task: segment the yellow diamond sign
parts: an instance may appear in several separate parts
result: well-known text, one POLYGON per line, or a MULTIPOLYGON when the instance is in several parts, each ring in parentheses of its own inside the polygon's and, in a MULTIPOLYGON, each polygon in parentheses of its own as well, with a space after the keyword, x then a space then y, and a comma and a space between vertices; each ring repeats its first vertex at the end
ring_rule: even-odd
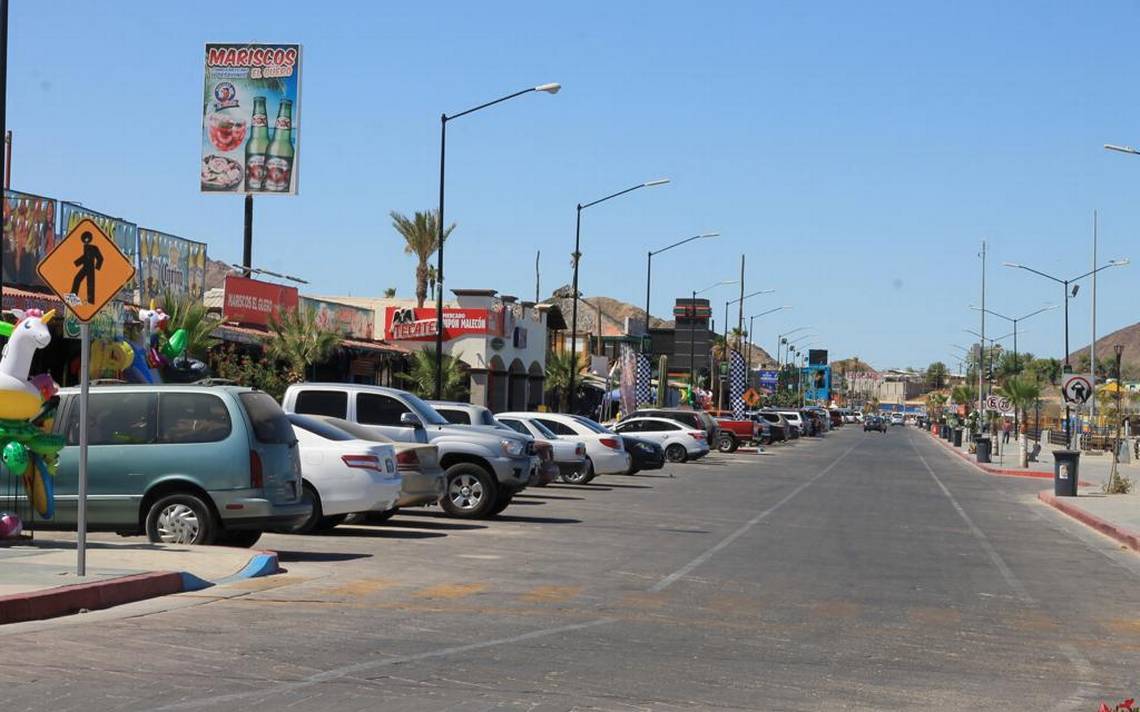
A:
POLYGON ((122 253, 116 244, 91 219, 82 219, 37 266, 37 271, 46 284, 57 294, 80 321, 89 322, 134 276, 135 268, 130 259, 122 253))

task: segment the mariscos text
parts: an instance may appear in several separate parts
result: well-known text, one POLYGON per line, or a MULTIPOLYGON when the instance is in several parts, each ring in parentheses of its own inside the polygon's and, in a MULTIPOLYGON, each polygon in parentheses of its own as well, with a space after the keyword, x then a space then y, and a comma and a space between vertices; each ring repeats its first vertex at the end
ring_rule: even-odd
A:
POLYGON ((250 68, 250 78, 269 77, 285 77, 292 76, 298 59, 298 50, 294 47, 283 47, 209 46, 207 50, 207 67, 233 67, 250 68))

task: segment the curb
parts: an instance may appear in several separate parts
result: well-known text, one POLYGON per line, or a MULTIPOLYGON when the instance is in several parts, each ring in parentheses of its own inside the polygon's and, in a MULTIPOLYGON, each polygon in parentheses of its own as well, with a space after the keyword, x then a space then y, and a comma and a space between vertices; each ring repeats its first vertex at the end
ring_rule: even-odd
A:
POLYGON ((1042 479, 1053 479, 1054 473, 1030 470, 987 467, 970 458, 970 456, 957 450, 953 446, 945 444, 941 439, 936 437, 931 434, 932 439, 948 451, 960 457, 968 463, 984 473, 992 475, 1042 479))
POLYGON ((52 618, 76 613, 82 610, 97 610, 166 595, 199 590, 244 579, 269 575, 280 572, 277 552, 261 551, 255 554, 243 568, 234 574, 215 581, 207 581, 187 572, 158 571, 123 576, 101 581, 73 584, 0 597, 0 625, 52 618))
POLYGON ((1136 552, 1140 552, 1140 534, 1102 519, 1079 507, 1064 500, 1045 490, 1038 494, 1039 500, 1109 537, 1117 541, 1136 552))

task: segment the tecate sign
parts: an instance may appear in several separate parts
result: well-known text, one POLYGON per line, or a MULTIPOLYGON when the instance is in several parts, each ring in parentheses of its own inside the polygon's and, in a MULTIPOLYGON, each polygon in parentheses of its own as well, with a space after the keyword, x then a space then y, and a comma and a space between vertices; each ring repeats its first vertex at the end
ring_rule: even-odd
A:
MULTIPOLYGON (((432 308, 387 307, 385 322, 385 338, 389 340, 433 340, 436 336, 436 310, 432 308)), ((501 315, 491 314, 485 309, 445 308, 443 312, 444 339, 448 340, 468 335, 484 335, 499 332, 498 325, 501 315)))

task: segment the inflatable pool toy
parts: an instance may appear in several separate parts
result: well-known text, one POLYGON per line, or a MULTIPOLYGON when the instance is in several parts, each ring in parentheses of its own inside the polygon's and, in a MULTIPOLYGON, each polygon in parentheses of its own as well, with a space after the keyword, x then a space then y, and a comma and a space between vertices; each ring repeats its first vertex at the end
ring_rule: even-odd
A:
POLYGON ((17 514, 7 512, 0 512, 0 539, 19 537, 22 532, 22 522, 17 514))
POLYGON ((48 345, 52 339, 48 326, 55 314, 54 309, 45 314, 38 310, 34 309, 29 311, 11 310, 20 320, 14 325, 0 321, 0 335, 8 336, 9 340, 0 359, 0 420, 27 420, 37 415, 45 400, 41 387, 28 381, 32 359, 35 351, 48 345))

